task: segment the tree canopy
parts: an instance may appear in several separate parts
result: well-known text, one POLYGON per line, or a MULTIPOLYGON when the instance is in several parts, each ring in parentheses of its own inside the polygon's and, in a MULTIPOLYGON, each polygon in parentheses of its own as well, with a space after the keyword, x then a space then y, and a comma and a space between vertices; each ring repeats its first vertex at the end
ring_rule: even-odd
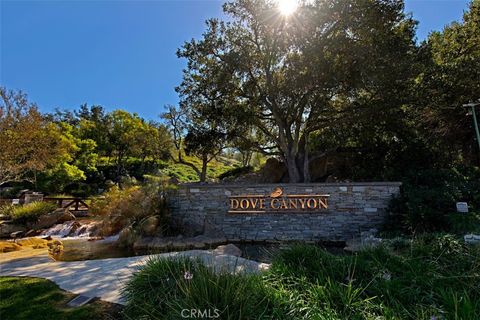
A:
POLYGON ((188 181, 206 181, 212 166, 230 157, 239 172, 247 172, 252 158, 260 165, 268 157, 276 157, 286 169, 281 181, 300 182, 337 180, 397 180, 416 170, 480 163, 480 156, 471 117, 462 105, 480 100, 480 0, 473 0, 461 21, 447 25, 443 30, 432 32, 424 42, 418 42, 415 34, 417 22, 404 12, 404 0, 328 0, 300 1, 296 10, 288 15, 282 14, 275 0, 234 0, 224 4, 225 19, 209 19, 202 37, 184 43, 177 51, 178 57, 187 61, 182 80, 176 88, 180 99, 178 106, 168 106, 159 121, 147 121, 137 114, 118 109, 109 112, 99 105, 83 105, 73 111, 58 110, 51 114, 42 114, 23 92, 0 88, 0 184, 27 180, 43 190, 59 192, 86 185, 86 189, 102 189, 110 179, 120 184, 122 179, 162 170, 173 177, 181 170, 188 172, 188 181))
MULTIPOLYGON (((403 102, 402 92, 410 80, 411 56, 415 51, 414 33, 415 21, 403 14, 403 1, 327 0, 302 3, 295 13, 287 17, 280 14, 274 1, 254 0, 244 0, 225 3, 224 10, 231 20, 227 22, 214 19, 207 21, 207 29, 200 40, 193 40, 184 44, 179 55, 188 59, 183 83, 191 87, 200 87, 204 93, 214 88, 210 100, 217 103, 203 103, 203 114, 219 112, 218 101, 222 101, 222 114, 236 118, 243 126, 250 125, 265 138, 263 144, 256 144, 255 148, 267 154, 279 156, 287 165, 290 182, 309 181, 310 145, 310 138, 312 134, 321 132, 333 124, 346 121, 359 114, 370 117, 398 106, 403 102), (385 109, 386 97, 390 105, 385 109), (204 86, 205 78, 209 82, 204 86)), ((196 109, 196 104, 186 99, 189 108, 196 109)))

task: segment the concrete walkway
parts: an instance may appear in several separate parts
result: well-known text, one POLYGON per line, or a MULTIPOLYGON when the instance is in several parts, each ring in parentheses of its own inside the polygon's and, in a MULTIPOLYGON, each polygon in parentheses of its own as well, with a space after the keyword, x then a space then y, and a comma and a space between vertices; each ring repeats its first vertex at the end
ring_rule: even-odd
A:
POLYGON ((97 297, 103 300, 115 303, 124 304, 125 302, 121 295, 121 290, 134 271, 138 271, 151 257, 163 257, 167 258, 178 257, 186 257, 199 258, 207 265, 219 270, 235 273, 242 272, 258 272, 267 269, 269 265, 229 255, 216 255, 209 251, 201 250, 183 251, 146 256, 141 256, 69 262, 63 262, 55 261, 46 254, 8 261, 3 260, 0 266, 0 276, 23 276, 44 278, 55 282, 60 288, 76 294, 80 294, 91 297, 97 297))

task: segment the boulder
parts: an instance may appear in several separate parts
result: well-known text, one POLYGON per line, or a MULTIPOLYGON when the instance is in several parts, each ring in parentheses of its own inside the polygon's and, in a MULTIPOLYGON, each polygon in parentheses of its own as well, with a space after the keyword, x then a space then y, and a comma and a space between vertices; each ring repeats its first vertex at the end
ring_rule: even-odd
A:
POLYGON ((24 232, 26 231, 26 228, 22 225, 11 223, 6 221, 2 221, 1 223, 0 221, 0 238, 8 238, 12 235, 10 234, 21 231, 24 232))
POLYGON ((23 249, 19 245, 13 242, 7 241, 0 241, 0 252, 4 253, 8 252, 17 251, 23 249))
POLYGON ((158 230, 157 230, 160 223, 160 218, 157 216, 151 216, 144 219, 139 226, 141 234, 147 236, 152 236, 156 235, 158 230))
POLYGON ((125 228, 120 231, 119 236, 117 242, 119 246, 124 247, 128 247, 132 245, 135 241, 136 237, 133 228, 129 226, 125 228))
POLYGON ((49 254, 54 256, 57 255, 58 255, 63 252, 64 246, 63 248, 63 243, 58 240, 54 240, 50 242, 49 241, 47 245, 49 249, 48 250, 49 254))
POLYGON ((43 232, 40 230, 36 230, 30 229, 32 230, 27 231, 24 236, 27 237, 33 237, 38 236, 43 232))
POLYGON ((30 248, 36 249, 47 248, 49 242, 47 240, 39 238, 33 237, 29 238, 26 238, 20 239, 16 241, 17 244, 23 247, 32 247, 30 248))
POLYGON ((127 218, 120 215, 110 215, 104 219, 102 223, 99 231, 98 234, 102 236, 110 236, 114 235, 118 233, 124 228, 128 225, 128 220, 127 218))
POLYGON ((260 170, 259 175, 259 181, 257 182, 264 183, 276 183, 283 182, 286 176, 288 176, 286 167, 284 163, 274 158, 269 158, 264 165, 260 170))
POLYGON ((171 240, 167 238, 155 238, 153 239, 155 240, 151 241, 150 248, 160 251, 164 251, 172 247, 173 244, 172 240, 171 240))
POLYGON ((24 231, 17 231, 12 233, 11 232, 10 237, 14 239, 22 237, 25 233, 24 231))
POLYGON ((228 255, 240 257, 242 255, 242 251, 236 246, 232 244, 228 244, 226 245, 221 245, 216 248, 213 252, 216 255, 228 255))
POLYGON ((75 220, 75 217, 68 209, 60 208, 52 212, 45 215, 41 215, 36 222, 32 223, 28 225, 30 229, 38 230, 48 228, 56 224, 60 224, 69 221, 75 220))

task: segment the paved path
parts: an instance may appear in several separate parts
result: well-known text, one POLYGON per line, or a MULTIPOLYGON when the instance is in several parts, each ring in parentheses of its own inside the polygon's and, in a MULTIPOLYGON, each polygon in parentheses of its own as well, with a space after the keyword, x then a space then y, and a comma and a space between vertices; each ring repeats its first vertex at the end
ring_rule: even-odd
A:
POLYGON ((56 283, 61 288, 76 294, 80 294, 92 297, 98 297, 103 300, 116 303, 125 304, 121 294, 121 290, 128 280, 132 273, 136 271, 149 259, 156 256, 163 257, 178 257, 187 256, 201 259, 206 265, 214 266, 216 270, 225 270, 229 272, 257 272, 266 269, 268 265, 249 260, 228 255, 215 255, 211 252, 203 250, 190 250, 192 251, 176 252, 146 256, 141 256, 68 262, 55 261, 46 254, 4 262, 0 263, 0 276, 22 276, 46 278, 56 283))

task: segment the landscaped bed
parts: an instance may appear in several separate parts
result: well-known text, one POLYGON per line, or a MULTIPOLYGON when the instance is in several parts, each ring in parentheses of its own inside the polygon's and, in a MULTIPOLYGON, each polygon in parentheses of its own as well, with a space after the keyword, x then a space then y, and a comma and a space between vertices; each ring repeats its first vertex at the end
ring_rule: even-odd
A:
POLYGON ((426 235, 413 241, 402 239, 390 240, 387 246, 361 251, 353 255, 333 255, 318 247, 302 245, 294 246, 277 254, 269 271, 260 275, 214 273, 197 262, 188 260, 153 260, 140 272, 133 277, 125 291, 128 301, 125 314, 134 319, 144 317, 151 319, 178 319, 187 314, 219 315, 219 319, 470 319, 480 319, 480 247, 466 247, 460 240, 450 235, 426 235))
POLYGON ((127 303, 123 314, 115 305, 97 302, 78 308, 70 308, 65 305, 74 295, 65 292, 49 281, 36 278, 22 278, 6 277, 0 278, 0 319, 146 319, 181 319, 183 315, 191 318, 244 319, 466 319, 480 319, 480 246, 465 245, 461 238, 448 234, 427 234, 414 239, 398 238, 386 240, 378 248, 368 248, 352 254, 333 254, 317 246, 305 245, 294 245, 276 252, 269 270, 262 273, 242 273, 232 274, 212 271, 197 260, 182 258, 161 259, 153 258, 138 272, 134 274, 124 291, 127 303))

